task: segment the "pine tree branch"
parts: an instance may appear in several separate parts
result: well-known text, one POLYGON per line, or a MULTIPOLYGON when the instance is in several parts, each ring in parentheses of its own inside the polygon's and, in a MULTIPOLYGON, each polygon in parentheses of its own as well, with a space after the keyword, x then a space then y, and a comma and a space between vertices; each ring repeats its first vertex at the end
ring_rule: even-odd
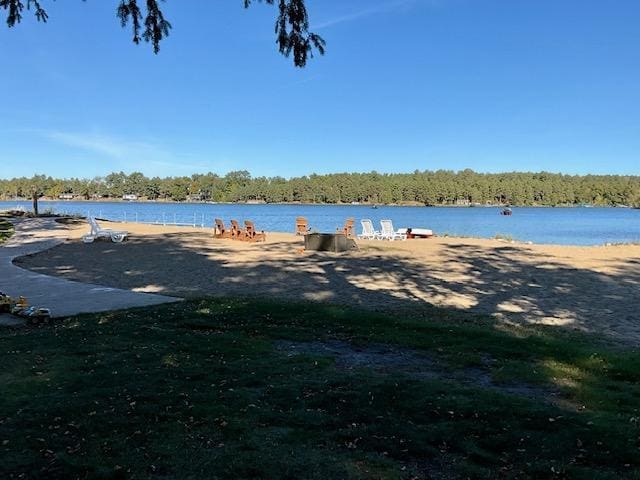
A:
MULTIPOLYGON (((293 56, 293 62, 296 67, 304 67, 309 59, 314 57, 314 50, 324 56, 326 45, 325 40, 319 35, 309 31, 309 20, 304 0, 278 0, 278 14, 275 25, 276 40, 280 53, 287 57, 293 56)), ((121 25, 125 27, 131 24, 134 44, 139 44, 142 40, 152 44, 155 53, 159 53, 161 41, 168 36, 172 27, 171 23, 166 20, 158 2, 166 0, 120 0, 116 13, 121 25), (138 3, 145 3, 144 12, 138 3)), ((41 5, 42 0, 0 0, 0 9, 7 12, 7 26, 13 27, 22 21, 25 8, 30 11, 33 7, 35 17, 39 21, 46 22, 49 18, 47 13, 41 5)), ((250 7, 252 3, 258 2, 274 5, 277 0, 243 0, 245 9, 250 7)))

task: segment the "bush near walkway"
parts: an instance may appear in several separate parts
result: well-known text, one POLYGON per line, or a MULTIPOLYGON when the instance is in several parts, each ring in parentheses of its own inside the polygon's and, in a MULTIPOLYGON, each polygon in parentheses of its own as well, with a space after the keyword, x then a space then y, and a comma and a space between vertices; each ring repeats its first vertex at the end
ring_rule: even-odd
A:
POLYGON ((427 318, 408 318, 326 305, 281 303, 232 298, 197 300, 151 308, 74 317, 51 326, 16 331, 0 330, 0 459, 0 478, 318 479, 513 478, 640 478, 640 352, 606 346, 585 335, 561 334, 544 330, 498 329, 486 318, 435 308, 427 318))
POLYGON ((14 231, 13 225, 8 221, 2 218, 0 214, 0 244, 7 240, 13 235, 14 231))

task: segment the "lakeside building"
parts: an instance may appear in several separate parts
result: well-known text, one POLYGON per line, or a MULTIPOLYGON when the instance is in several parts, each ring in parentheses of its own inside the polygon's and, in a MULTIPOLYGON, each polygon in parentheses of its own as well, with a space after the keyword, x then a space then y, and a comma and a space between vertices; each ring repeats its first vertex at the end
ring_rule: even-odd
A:
POLYGON ((198 194, 191 194, 187 195, 187 199, 186 197, 187 202, 199 202, 204 201, 203 195, 200 193, 196 193, 198 194))

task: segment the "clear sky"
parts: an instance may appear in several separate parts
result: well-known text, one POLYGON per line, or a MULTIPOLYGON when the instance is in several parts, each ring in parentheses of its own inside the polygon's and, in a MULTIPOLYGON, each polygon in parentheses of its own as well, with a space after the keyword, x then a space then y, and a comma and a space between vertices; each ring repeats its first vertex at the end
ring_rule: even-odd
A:
POLYGON ((0 116, 0 178, 41 173, 65 177, 90 177, 118 170, 164 176, 246 169, 256 175, 297 175, 343 171, 409 172, 418 169, 473 169, 479 171, 546 170, 555 172, 640 174, 640 0, 307 0, 312 23, 327 42, 327 56, 315 58, 306 69, 298 69, 277 53, 273 29, 276 7, 257 4, 245 11, 240 0, 167 0, 164 11, 174 28, 156 57, 148 44, 135 47, 115 17, 116 0, 43 0, 51 16, 48 24, 39 24, 27 14, 22 24, 12 30, 0 25, 0 57, 2 62, 0 116))

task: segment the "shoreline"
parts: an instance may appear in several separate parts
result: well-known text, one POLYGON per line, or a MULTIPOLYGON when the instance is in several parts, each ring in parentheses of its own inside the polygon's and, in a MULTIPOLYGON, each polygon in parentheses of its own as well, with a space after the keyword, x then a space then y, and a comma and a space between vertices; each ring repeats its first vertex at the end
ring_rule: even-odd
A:
POLYGON ((304 251, 302 237, 289 233, 267 233, 266 243, 250 243, 214 238, 210 229, 103 222, 103 227, 130 231, 128 242, 116 244, 106 241, 85 245, 79 238, 88 230, 85 221, 59 225, 68 241, 44 253, 17 259, 15 264, 36 272, 116 288, 188 298, 253 294, 261 296, 360 306, 375 310, 421 309, 435 306, 491 315, 499 322, 544 325, 603 334, 615 340, 640 344, 640 325, 635 307, 638 297, 640 245, 624 245, 607 247, 524 244, 488 239, 437 237, 428 240, 386 241, 358 241, 359 251, 340 254, 304 251), (622 301, 603 301, 605 297, 622 301))
MULTIPOLYGON (((640 239, 636 240, 622 241, 608 241, 600 243, 590 244, 577 244, 538 242, 527 240, 518 239, 509 234, 497 233, 495 235, 485 236, 450 233, 445 231, 441 233, 436 232, 432 238, 459 240, 475 240, 501 242, 501 244, 517 246, 541 246, 575 248, 600 248, 623 247, 631 247, 640 246, 640 239)), ((120 225, 135 225, 153 227, 176 228, 184 228, 199 231, 213 230, 213 225, 205 225, 182 223, 174 224, 169 222, 165 223, 157 222, 137 222, 126 219, 121 220, 96 217, 96 220, 107 223, 112 223, 120 225)), ((73 218, 86 220, 86 216, 81 214, 76 215, 55 213, 50 215, 46 214, 40 214, 39 217, 73 218)), ((291 234, 291 230, 265 230, 267 234, 287 235, 291 234)), ((415 239, 407 241, 412 242, 428 242, 430 239, 415 239)), ((0 209, 0 213, 12 211, 0 209)), ((218 204, 221 205, 238 205, 236 204, 218 204)), ((401 243, 399 241, 388 243, 401 243)), ((354 239, 359 240, 356 235, 354 239)), ((194 203, 194 205, 199 205, 199 203, 194 203)), ((382 240, 381 243, 387 243, 382 240)))
MULTIPOLYGON (((195 201, 151 200, 124 200, 119 198, 83 199, 54 199, 42 198, 37 202, 42 203, 84 203, 88 204, 101 203, 146 204, 204 205, 248 205, 255 206, 296 205, 308 206, 365 207, 369 208, 390 207, 442 208, 453 208, 457 209, 476 208, 480 209, 487 208, 537 208, 544 209, 553 208, 557 209, 592 208, 613 209, 617 208, 628 209, 640 209, 640 207, 613 205, 537 205, 503 204, 462 205, 444 204, 438 204, 428 205, 416 203, 400 203, 396 204, 372 203, 317 203, 295 202, 229 202, 195 201)), ((0 199, 0 203, 32 203, 32 199, 0 199)))

